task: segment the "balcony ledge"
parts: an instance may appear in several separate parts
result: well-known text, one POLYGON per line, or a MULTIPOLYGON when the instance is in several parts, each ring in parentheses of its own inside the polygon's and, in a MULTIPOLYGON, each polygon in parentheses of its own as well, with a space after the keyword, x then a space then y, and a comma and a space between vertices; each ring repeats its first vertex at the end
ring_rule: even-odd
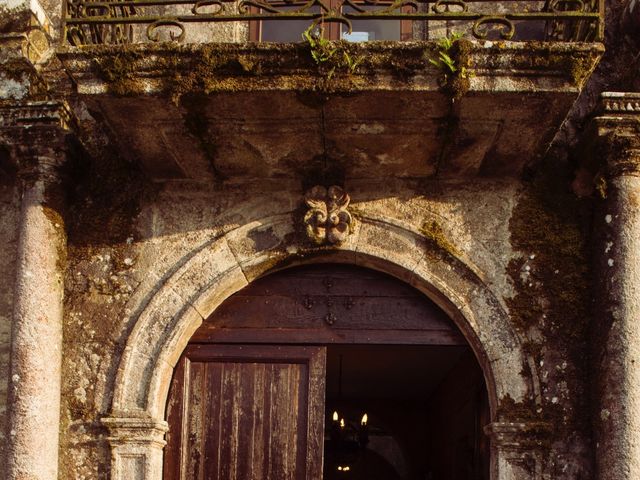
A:
POLYGON ((377 42, 341 45, 352 59, 362 59, 353 72, 342 64, 327 62, 316 65, 306 44, 153 44, 62 48, 57 53, 76 88, 74 94, 104 118, 121 143, 121 150, 142 163, 145 170, 156 180, 197 180, 295 177, 313 158, 331 158, 344 167, 349 178, 516 176, 543 154, 604 51, 599 43, 464 41, 464 51, 455 60, 468 67, 468 77, 460 92, 442 85, 446 73, 428 61, 437 56, 437 45, 432 42, 377 42), (199 115, 197 132, 193 128, 193 114, 199 115))
MULTIPOLYGON (((327 89, 337 92, 384 90, 439 91, 443 72, 428 62, 428 58, 437 58, 437 45, 433 42, 376 42, 342 44, 352 58, 362 58, 361 62, 353 73, 337 67, 329 82, 324 71, 332 65, 331 61, 316 66, 306 44, 247 43, 189 44, 153 43, 118 46, 63 47, 58 50, 58 56, 76 83, 78 94, 115 93, 120 95, 163 94, 180 88, 180 81, 198 71, 207 70, 197 78, 204 93, 228 91, 293 90, 302 91, 327 89)), ((488 41, 466 41, 471 74, 469 91, 532 92, 548 91, 577 92, 605 50, 600 43, 527 42, 488 41)))

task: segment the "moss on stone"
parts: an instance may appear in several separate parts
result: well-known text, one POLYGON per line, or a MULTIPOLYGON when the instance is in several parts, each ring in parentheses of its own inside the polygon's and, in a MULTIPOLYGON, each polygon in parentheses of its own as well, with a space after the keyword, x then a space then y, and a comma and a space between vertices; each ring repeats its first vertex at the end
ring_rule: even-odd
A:
MULTIPOLYGON (((440 85, 442 92, 454 101, 460 100, 470 90, 470 80, 472 64, 471 59, 472 43, 468 40, 459 38, 452 41, 451 46, 443 52, 452 59, 453 65, 451 66, 444 65, 440 59, 439 63, 442 74, 440 85)), ((438 63, 435 60, 430 63, 438 63)), ((443 47, 439 47, 441 52, 443 47)))
POLYGON ((313 60, 306 43, 288 44, 257 44, 249 48, 243 44, 210 44, 193 46, 149 45, 114 46, 95 47, 94 68, 99 77, 105 82, 110 93, 122 96, 144 93, 145 82, 152 81, 162 82, 161 90, 167 91, 176 105, 185 94, 243 91, 249 88, 267 89, 277 84, 279 89, 287 86, 281 82, 290 83, 292 88, 302 92, 348 92, 366 87, 372 81, 371 76, 389 71, 406 79, 413 74, 425 71, 424 49, 403 47, 400 56, 397 47, 393 48, 390 42, 378 42, 374 45, 364 45, 339 41, 330 43, 337 53, 328 61, 317 65, 313 60), (139 75, 140 71, 149 70, 150 74, 143 80, 139 75))
POLYGON ((20 6, 12 8, 8 8, 4 5, 0 5, 0 34, 16 32, 25 32, 31 25, 32 13, 30 9, 20 6))
POLYGON ((608 194, 608 184, 606 179, 604 175, 597 175, 594 181, 594 187, 595 191, 600 199, 606 199, 608 194))
MULTIPOLYGON (((510 261, 507 270, 515 291, 515 295, 505 299, 513 322, 528 346, 527 353, 539 367, 545 364, 550 377, 541 379, 543 392, 537 409, 538 419, 553 424, 552 440, 564 439, 572 431, 585 429, 589 422, 587 391, 587 332, 591 312, 590 273, 587 241, 591 207, 589 201, 577 198, 570 190, 571 170, 567 163, 556 158, 549 158, 540 168, 532 181, 526 184, 514 209, 509 224, 512 246, 519 256, 510 261), (566 359, 566 365, 561 371, 551 367, 554 359, 566 359), (558 382, 566 383, 567 398, 563 397, 557 389, 558 382)), ((528 366, 523 371, 527 374, 528 366)))
POLYGON ((189 132, 199 143, 209 163, 209 167, 217 182, 223 182, 226 178, 216 166, 218 148, 213 139, 216 136, 210 134, 209 129, 209 124, 206 112, 206 107, 207 103, 203 100, 201 95, 192 94, 187 97, 184 97, 181 105, 186 109, 187 113, 185 117, 185 127, 189 132))
POLYGON ((43 208, 43 212, 55 230, 54 237, 49 240, 55 245, 57 253, 56 262, 56 267, 61 276, 64 276, 67 262, 67 255, 66 242, 65 223, 59 211, 44 204, 43 208))
POLYGON ((599 56, 593 52, 583 53, 585 52, 573 52, 570 57, 568 72, 577 88, 582 88, 586 80, 589 78, 595 67, 599 56))
POLYGON ((549 69, 556 69, 564 73, 569 77, 576 87, 581 88, 593 71, 600 56, 600 51, 583 51, 573 50, 568 54, 565 52, 559 52, 553 49, 553 45, 543 43, 535 46, 540 52, 536 55, 531 56, 531 65, 535 67, 549 69))
MULTIPOLYGON (((437 46, 432 42, 389 42, 353 43, 339 41, 327 43, 336 52, 327 62, 315 63, 306 43, 224 44, 189 45, 153 44, 117 46, 86 47, 82 50, 93 58, 97 72, 112 93, 119 95, 143 94, 147 90, 160 93, 169 93, 177 104, 182 95, 190 93, 203 93, 290 88, 297 91, 338 92, 350 92, 365 89, 380 76, 390 76, 404 86, 411 82, 413 77, 433 74, 433 68, 427 61, 437 55, 437 46)), ((492 62, 509 55, 511 65, 516 69, 527 68, 555 69, 566 73, 577 83, 583 82, 588 76, 601 53, 599 49, 567 49, 548 42, 528 42, 528 50, 511 47, 505 42, 493 42, 493 46, 487 47, 465 39, 457 40, 450 53, 461 68, 441 81, 443 92, 452 98, 459 99, 469 90, 473 72, 472 58, 482 50, 489 54, 481 58, 488 64, 483 68, 491 68, 492 62)))
POLYGON ((582 334, 588 308, 585 296, 588 285, 588 262, 583 219, 579 216, 585 203, 573 195, 565 185, 560 184, 557 179, 566 177, 550 172, 549 176, 543 174, 526 187, 509 223, 512 247, 525 255, 511 261, 509 265, 509 274, 518 291, 508 302, 522 331, 526 332, 529 326, 540 325, 542 319, 541 314, 547 313, 548 323, 557 322, 573 334, 582 334))
POLYGON ((143 86, 135 78, 135 74, 138 70, 138 62, 144 58, 143 51, 127 46, 120 46, 120 48, 114 50, 111 55, 101 56, 95 61, 98 75, 107 83, 110 93, 121 96, 133 95, 142 92, 143 86))
POLYGON ((116 152, 110 149, 104 149, 98 158, 92 158, 86 155, 78 159, 72 172, 75 189, 70 192, 69 204, 68 235, 69 243, 75 246, 93 246, 114 244, 136 236, 135 222, 143 200, 147 196, 152 195, 155 190, 153 186, 147 182, 139 166, 122 157, 116 152))
MULTIPOLYGON (((43 100, 47 99, 48 92, 48 88, 44 80, 38 73, 33 65, 25 58, 11 58, 0 63, 0 82, 2 82, 5 78, 26 86, 27 90, 27 95, 29 100, 43 100)), ((12 99, 7 100, 0 100, 0 105, 4 104, 11 105, 16 101, 12 99)))
POLYGON ((527 399, 517 402, 508 394, 501 398, 497 410, 497 416, 502 422, 519 423, 525 423, 525 427, 524 436, 519 437, 519 441, 526 445, 521 445, 531 448, 535 448, 547 451, 550 449, 553 442, 555 424, 552 419, 557 419, 557 415, 562 415, 561 410, 557 406, 552 404, 544 408, 537 404, 531 399, 527 399))
POLYGON ((448 239, 439 223, 435 219, 424 223, 421 228, 420 231, 429 246, 437 250, 445 252, 453 257, 457 257, 461 254, 456 246, 448 239))

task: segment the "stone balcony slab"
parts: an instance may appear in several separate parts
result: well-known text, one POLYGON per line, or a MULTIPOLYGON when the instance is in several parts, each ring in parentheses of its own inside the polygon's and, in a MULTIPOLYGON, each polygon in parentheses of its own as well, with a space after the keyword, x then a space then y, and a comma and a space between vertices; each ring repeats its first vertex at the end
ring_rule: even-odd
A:
POLYGON ((146 44, 126 46, 64 47, 57 53, 74 84, 74 95, 110 127, 122 153, 139 162, 154 180, 237 181, 261 178, 301 177, 332 164, 347 178, 463 178, 516 176, 544 153, 603 52, 601 43, 506 42, 463 40, 454 59, 459 67, 465 67, 465 75, 452 75, 428 62, 439 54, 434 42, 375 42, 356 44, 336 43, 338 60, 315 64, 308 44, 146 44), (358 65, 350 67, 343 52, 358 65))

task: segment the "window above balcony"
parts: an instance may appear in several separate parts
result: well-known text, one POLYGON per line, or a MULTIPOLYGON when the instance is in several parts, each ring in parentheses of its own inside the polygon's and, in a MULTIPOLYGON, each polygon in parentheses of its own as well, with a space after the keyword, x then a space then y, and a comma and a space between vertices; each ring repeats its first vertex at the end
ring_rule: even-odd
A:
POLYGON ((114 1, 66 0, 65 25, 65 39, 71 45, 132 43, 172 41, 192 43, 261 41, 274 42, 296 42, 302 40, 302 33, 309 28, 319 30, 328 39, 360 42, 381 40, 402 41, 439 39, 456 32, 480 39, 498 40, 599 41, 602 37, 603 0, 506 0, 495 2, 480 0, 331 0, 132 0, 114 1))

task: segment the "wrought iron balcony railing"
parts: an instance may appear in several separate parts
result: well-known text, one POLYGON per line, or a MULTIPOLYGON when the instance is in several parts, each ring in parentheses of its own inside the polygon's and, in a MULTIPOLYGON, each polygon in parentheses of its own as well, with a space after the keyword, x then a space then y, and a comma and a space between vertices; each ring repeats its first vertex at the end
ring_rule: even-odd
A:
POLYGON ((604 0, 501 0, 497 1, 473 0, 312 0, 65 0, 65 39, 72 45, 130 43, 134 41, 157 41, 165 37, 175 41, 183 41, 189 25, 228 22, 240 22, 244 25, 259 25, 264 22, 277 22, 278 28, 287 28, 291 21, 304 21, 311 25, 322 24, 340 32, 351 32, 354 22, 369 20, 401 23, 409 33, 401 39, 418 40, 433 39, 452 29, 480 39, 515 40, 574 41, 593 42, 603 40, 604 0), (158 34, 163 29, 167 31, 163 37, 158 34))

